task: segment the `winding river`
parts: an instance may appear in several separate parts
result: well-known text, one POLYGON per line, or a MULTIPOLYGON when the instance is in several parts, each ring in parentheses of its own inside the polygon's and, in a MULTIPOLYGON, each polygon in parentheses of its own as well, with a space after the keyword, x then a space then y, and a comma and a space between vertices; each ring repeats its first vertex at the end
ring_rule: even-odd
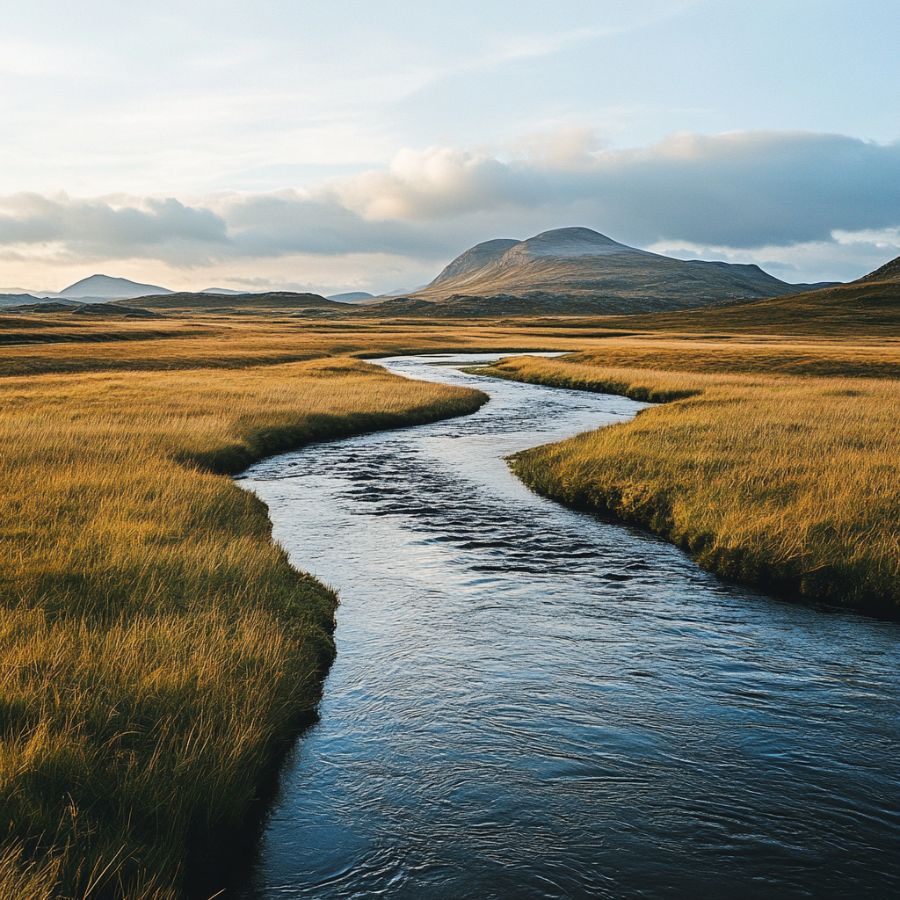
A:
POLYGON ((793 606, 720 581, 661 540, 537 498, 509 473, 503 458, 513 451, 632 417, 643 405, 626 399, 487 379, 448 366, 486 357, 400 357, 379 361, 394 373, 480 387, 491 401, 470 417, 308 447, 258 464, 240 482, 267 502, 278 539, 296 564, 340 590, 336 660, 326 683, 319 722, 298 740, 264 833, 245 898, 343 897, 454 898, 606 897, 886 897, 900 893, 900 626, 850 614, 793 606))

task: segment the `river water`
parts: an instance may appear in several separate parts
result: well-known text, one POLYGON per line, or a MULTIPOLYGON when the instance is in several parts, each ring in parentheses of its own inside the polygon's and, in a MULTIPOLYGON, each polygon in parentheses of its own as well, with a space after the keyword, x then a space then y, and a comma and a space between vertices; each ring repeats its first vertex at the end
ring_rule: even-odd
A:
POLYGON ((326 683, 318 723, 301 737, 288 763, 244 898, 342 897, 455 898, 603 897, 886 897, 900 894, 900 625, 789 604, 720 581, 663 541, 536 497, 510 474, 502 458, 511 452, 632 417, 643 405, 627 399, 486 379, 447 366, 476 356, 398 358, 380 361, 394 372, 424 379, 477 386, 492 398, 479 412, 463 418, 308 447, 258 464, 240 482, 268 503, 276 537, 297 565, 340 591, 336 660, 326 683))

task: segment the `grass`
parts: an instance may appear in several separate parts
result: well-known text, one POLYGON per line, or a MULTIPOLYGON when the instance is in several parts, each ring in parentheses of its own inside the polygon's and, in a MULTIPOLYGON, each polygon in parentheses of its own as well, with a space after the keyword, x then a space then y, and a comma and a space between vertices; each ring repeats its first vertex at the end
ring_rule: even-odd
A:
POLYGON ((133 320, 57 314, 0 317, 0 896, 28 898, 121 896, 141 900, 178 897, 211 847, 240 828, 285 744, 316 705, 323 669, 330 663, 334 597, 323 585, 293 569, 272 539, 265 507, 226 478, 259 457, 311 441, 467 412, 483 401, 477 393, 394 378, 360 358, 415 351, 556 349, 582 352, 564 360, 510 360, 493 369, 496 375, 674 401, 620 426, 520 455, 514 464, 530 484, 564 500, 594 506, 668 534, 724 574, 768 581, 811 596, 839 589, 839 599, 896 603, 897 575, 897 415, 897 346, 875 329, 854 339, 651 331, 626 335, 616 318, 499 321, 344 320, 202 314, 133 320))
MULTIPOLYGON (((900 610, 900 383, 896 379, 806 375, 804 371, 834 366, 834 348, 823 347, 821 359, 801 360, 814 353, 810 344, 792 354, 787 344, 780 349, 784 366, 796 375, 766 374, 771 366, 751 343, 745 349, 745 359, 722 363, 747 374, 715 373, 708 346, 683 342, 677 360, 668 348, 660 357, 673 368, 649 367, 644 345, 633 346, 632 366, 628 366, 627 340, 607 350, 556 359, 514 358, 486 370, 490 374, 536 383, 624 394, 639 400, 671 401, 642 413, 633 421, 519 453, 510 460, 514 470, 531 488, 553 498, 647 528, 686 548, 700 564, 724 576, 801 598, 822 600, 896 615, 900 610)), ((840 352, 855 359, 852 346, 840 352)))
POLYGON ((509 324, 443 323, 439 326, 425 320, 408 323, 388 321, 329 321, 271 317, 201 316, 124 322, 120 319, 106 321, 66 314, 51 316, 0 316, 0 376, 101 371, 153 371, 204 367, 228 369, 285 363, 338 355, 369 357, 410 352, 438 352, 446 350, 498 350, 512 352, 536 349, 578 350, 586 346, 578 328, 559 336, 509 324))
POLYGON ((654 331, 710 332, 715 330, 746 334, 833 336, 843 340, 851 336, 859 337, 876 335, 896 339, 900 331, 900 279, 860 281, 817 290, 756 301, 697 308, 683 311, 621 317, 620 325, 654 331))
POLYGON ((217 842, 241 827, 274 760, 317 702, 321 676, 331 659, 334 595, 315 580, 294 570, 272 538, 264 505, 223 476, 266 454, 315 440, 469 412, 485 399, 477 392, 401 379, 359 360, 329 359, 240 369, 66 374, 0 378, 0 836, 6 849, 0 860, 0 897, 114 896, 140 898, 180 896, 191 867, 217 842))

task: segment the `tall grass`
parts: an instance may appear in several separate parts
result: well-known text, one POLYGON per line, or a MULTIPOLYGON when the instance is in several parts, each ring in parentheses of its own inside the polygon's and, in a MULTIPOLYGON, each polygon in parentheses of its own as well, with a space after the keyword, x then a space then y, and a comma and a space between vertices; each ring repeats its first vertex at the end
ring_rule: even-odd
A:
POLYGON ((561 498, 602 508, 670 534, 719 570, 751 579, 765 573, 810 594, 845 584, 838 599, 896 597, 897 454, 896 383, 877 379, 897 358, 867 345, 831 344, 828 353, 781 337, 707 341, 703 352, 669 335, 612 337, 606 320, 483 323, 375 322, 202 316, 134 321, 0 315, 0 847, 0 897, 176 898, 211 846, 238 829, 279 751, 316 704, 322 670, 331 660, 334 595, 292 567, 272 539, 264 506, 225 477, 261 456, 309 441, 463 413, 484 401, 474 392, 398 379, 358 361, 334 356, 456 349, 594 349, 576 362, 524 360, 503 363, 498 375, 680 401, 645 413, 634 423, 524 454, 515 463, 530 483, 561 498), (771 370, 804 372, 802 355, 869 379, 772 377, 771 370))
POLYGON ((900 610, 900 384, 896 379, 717 374, 690 371, 690 347, 685 344, 679 364, 683 371, 605 366, 605 352, 551 360, 528 358, 507 359, 488 371, 504 377, 552 385, 621 393, 640 399, 672 402, 643 412, 633 421, 518 453, 510 461, 515 472, 536 491, 573 505, 588 508, 649 529, 688 549, 701 564, 722 575, 797 596, 897 614, 900 610))
POLYGON ((240 370, 58 375, 0 379, 0 838, 7 850, 0 858, 0 897, 173 897, 180 894, 191 861, 197 862, 219 839, 238 830, 279 750, 317 701, 321 674, 331 660, 334 595, 315 580, 294 570, 272 538, 264 505, 225 477, 260 456, 308 441, 469 412, 485 399, 477 392, 397 378, 360 361, 326 360, 240 370))
POLYGON ((330 355, 376 356, 455 350, 492 350, 512 352, 540 349, 578 350, 586 346, 577 333, 560 335, 504 323, 451 323, 438 326, 424 319, 414 322, 374 321, 341 321, 223 316, 205 316, 188 319, 170 318, 131 322, 96 320, 63 314, 50 318, 35 315, 32 319, 0 314, 0 376, 101 371, 156 371, 204 367, 232 369, 308 360, 330 355))

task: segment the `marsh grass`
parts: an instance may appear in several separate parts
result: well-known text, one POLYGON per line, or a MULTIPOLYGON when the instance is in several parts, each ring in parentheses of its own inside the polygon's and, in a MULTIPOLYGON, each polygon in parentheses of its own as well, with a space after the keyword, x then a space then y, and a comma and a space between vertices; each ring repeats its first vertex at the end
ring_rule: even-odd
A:
MULTIPOLYGON (((671 402, 645 410, 631 423, 609 427, 516 454, 510 462, 515 472, 537 492, 653 530, 690 551, 700 564, 722 575, 787 594, 897 615, 900 600, 900 381, 888 379, 714 373, 690 370, 690 345, 685 346, 678 361, 679 370, 640 367, 648 360, 636 352, 635 367, 609 366, 607 351, 556 359, 514 358, 486 370, 492 374, 542 384, 625 394, 636 399, 671 402)), ((705 369, 707 348, 698 349, 698 368, 705 369)))
POLYGON ((616 335, 607 320, 506 322, 345 321, 199 316, 136 320, 0 315, 0 841, 0 897, 42 900, 53 897, 175 898, 212 846, 242 825, 281 750, 316 704, 322 672, 331 659, 334 597, 323 585, 293 569, 272 537, 265 507, 226 477, 262 456, 311 441, 464 413, 484 401, 478 393, 400 379, 350 357, 448 350, 588 349, 574 361, 504 361, 496 375, 677 402, 642 414, 635 422, 520 455, 515 463, 529 482, 546 492, 654 527, 691 548, 705 564, 737 577, 782 579, 811 594, 845 583, 839 600, 896 595, 896 411, 896 382, 879 379, 898 359, 881 340, 811 342, 777 336, 616 335), (814 363, 827 378, 800 378, 814 363))
POLYGON ((478 392, 402 379, 358 360, 332 359, 229 371, 127 372, 0 379, 0 828, 6 851, 0 859, 0 897, 115 896, 131 898, 179 896, 189 864, 242 824, 268 768, 318 699, 321 675, 331 660, 334 595, 315 580, 294 570, 271 535, 265 506, 225 476, 266 454, 319 439, 462 414, 484 402, 478 392))
POLYGON ((272 317, 260 318, 206 315, 183 320, 176 317, 131 322, 97 320, 65 314, 27 317, 0 314, 0 376, 103 371, 152 371, 205 368, 239 369, 250 366, 275 365, 331 356, 373 357, 408 353, 493 350, 512 352, 540 349, 578 350, 586 346, 577 333, 556 335, 500 323, 451 323, 438 326, 426 320, 407 323, 391 321, 335 321, 272 317))

